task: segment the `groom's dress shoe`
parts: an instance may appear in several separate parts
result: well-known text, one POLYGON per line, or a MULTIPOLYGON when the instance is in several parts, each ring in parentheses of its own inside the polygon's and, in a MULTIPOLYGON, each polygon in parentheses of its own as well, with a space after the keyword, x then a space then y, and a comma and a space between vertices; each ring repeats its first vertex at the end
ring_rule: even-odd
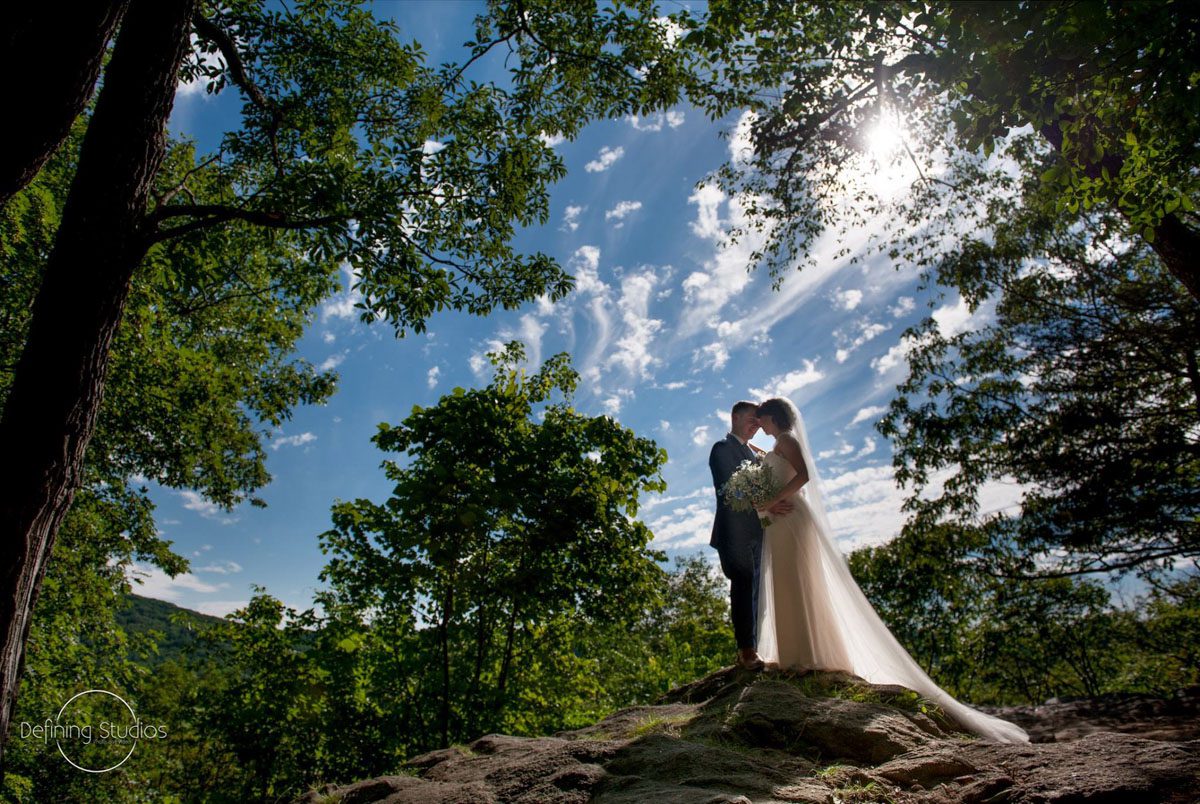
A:
POLYGON ((738 663, 743 669, 752 670, 761 670, 765 666, 763 661, 755 652, 747 654, 739 654, 738 663))

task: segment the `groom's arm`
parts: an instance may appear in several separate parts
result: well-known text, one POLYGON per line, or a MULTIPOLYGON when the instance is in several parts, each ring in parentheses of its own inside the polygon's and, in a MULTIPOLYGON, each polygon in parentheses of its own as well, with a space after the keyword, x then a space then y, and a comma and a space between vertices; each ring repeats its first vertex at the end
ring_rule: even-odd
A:
POLYGON ((717 442, 713 447, 710 453, 709 465, 712 473, 714 488, 719 497, 721 487, 730 479, 740 462, 737 455, 732 452, 726 442, 717 442))

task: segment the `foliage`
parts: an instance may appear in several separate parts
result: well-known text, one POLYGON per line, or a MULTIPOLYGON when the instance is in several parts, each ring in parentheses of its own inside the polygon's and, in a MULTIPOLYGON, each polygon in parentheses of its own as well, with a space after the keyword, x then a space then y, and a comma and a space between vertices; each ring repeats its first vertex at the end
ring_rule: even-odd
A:
POLYGON ((1180 577, 1138 599, 1119 604, 1109 588, 1093 580, 1054 578, 1013 581, 981 573, 956 560, 968 546, 956 527, 921 532, 911 527, 887 545, 855 551, 849 559, 857 581, 896 636, 933 678, 953 695, 978 704, 1039 704, 1052 697, 1093 696, 1110 692, 1140 692, 1167 695, 1200 679, 1200 664, 1188 638, 1200 622, 1196 575, 1180 577))
POLYGON ((646 599, 659 572, 646 546, 652 535, 636 517, 639 493, 665 487, 657 472, 667 456, 649 440, 639 438, 607 417, 587 418, 560 402, 542 407, 540 424, 530 420, 534 407, 546 403, 555 390, 569 395, 578 379, 564 355, 555 356, 529 378, 517 366, 524 352, 516 342, 492 356, 497 374, 488 388, 467 391, 457 389, 432 408, 418 408, 398 427, 382 424, 374 440, 383 450, 408 452, 408 464, 385 460, 385 473, 395 485, 391 499, 380 505, 363 499, 334 506, 334 529, 322 535, 322 550, 334 555, 322 575, 340 600, 360 611, 374 610, 390 622, 405 623, 421 663, 409 670, 424 694, 413 699, 419 710, 413 739, 448 743, 496 728, 531 729, 537 721, 514 724, 510 712, 515 700, 532 709, 555 706, 555 695, 543 697, 542 683, 575 682, 574 660, 562 650, 571 628, 580 619, 624 622, 646 599))
POLYGON ((907 332, 909 376, 878 428, 895 442, 896 479, 911 486, 907 506, 915 529, 927 531, 936 523, 954 523, 965 530, 980 524, 981 543, 963 554, 1007 576, 1095 572, 1160 573, 1200 553, 1200 386, 1195 337, 1200 321, 1200 304, 1160 270, 1156 256, 1146 245, 1126 240, 1127 227, 1114 213, 1100 210, 1084 216, 1058 216, 1030 197, 1041 191, 1035 184, 1014 197, 995 199, 988 211, 995 222, 987 238, 970 237, 948 252, 933 274, 938 282, 958 287, 972 309, 994 300, 994 320, 955 335, 943 334, 931 318, 907 332), (982 484, 1016 481, 1025 488, 1018 511, 978 511, 982 484))
MULTIPOLYGON (((935 250, 950 220, 930 226, 932 213, 955 214, 966 205, 950 203, 962 186, 941 175, 951 154, 993 155, 1013 133, 1032 128, 1053 151, 1054 159, 1036 175, 1051 210, 1073 213, 1100 205, 1122 214, 1133 234, 1155 244, 1166 267, 1198 295, 1200 287, 1180 248, 1196 241, 1198 84, 1196 8, 1184 2, 964 3, 917 1, 840 4, 712 2, 701 16, 680 19, 689 32, 682 41, 711 71, 697 101, 718 116, 738 107, 752 110, 751 152, 739 155, 717 175, 723 186, 750 198, 756 218, 748 225, 768 232, 767 246, 755 258, 766 262, 777 279, 795 256, 809 256, 818 235, 833 225, 845 236, 867 219, 898 210, 884 240, 890 251, 908 253, 914 225, 927 225, 915 240, 935 250), (869 139, 878 125, 908 133, 902 150, 876 160, 911 162, 917 172, 911 188, 880 189, 870 183, 869 139), (927 193, 950 197, 931 207, 927 193)), ((929 253, 918 247, 914 258, 923 264, 929 253)))
MULTIPOLYGON (((334 376, 289 356, 316 304, 334 290, 339 268, 349 268, 363 296, 363 319, 389 318, 400 334, 447 307, 482 314, 539 297, 559 298, 571 288, 570 278, 545 255, 515 255, 509 243, 515 228, 547 218, 547 186, 564 172, 544 135, 572 135, 593 116, 645 111, 669 103, 682 76, 660 26, 642 24, 651 4, 637 2, 603 10, 546 3, 522 4, 523 14, 497 3, 480 19, 480 32, 496 31, 464 63, 427 67, 420 45, 400 43, 394 25, 375 19, 353 2, 303 2, 280 8, 247 1, 208 5, 196 25, 201 50, 222 58, 204 61, 194 53, 181 78, 208 81, 210 93, 237 86, 245 100, 243 125, 227 135, 216 153, 197 155, 191 143, 170 142, 140 234, 153 244, 134 274, 78 496, 78 522, 99 515, 108 537, 79 548, 78 581, 95 592, 86 608, 49 597, 30 633, 34 655, 52 650, 63 633, 93 617, 98 635, 121 640, 111 614, 123 589, 122 573, 137 556, 175 575, 188 567, 155 532, 143 479, 196 492, 226 508, 247 500, 267 481, 262 440, 289 418, 293 406, 322 402, 333 390, 334 376), (508 87, 469 81, 470 64, 505 45, 519 50, 508 87)), ((0 210, 3 304, 0 308, 0 394, 6 394, 29 329, 29 317, 73 181, 80 142, 91 120, 90 113, 77 119, 71 138, 34 182, 0 210)), ((61 692, 35 671, 23 691, 33 712, 61 692)), ((76 514, 73 510, 59 539, 72 546, 76 514)), ((267 769, 288 761, 286 754, 253 760, 267 769)), ((206 688, 193 684, 184 699, 206 688)))
POLYGON ((477 41, 466 43, 471 56, 461 63, 428 66, 420 43, 402 43, 397 26, 349 0, 303 2, 279 8, 251 0, 209 5, 196 31, 202 45, 184 67, 184 78, 203 82, 211 94, 238 88, 244 99, 241 128, 226 135, 218 152, 193 165, 183 179, 161 181, 158 202, 149 215, 159 238, 173 238, 236 221, 297 234, 315 269, 332 259, 348 262, 362 296, 362 319, 388 318, 399 333, 423 330, 430 315, 447 307, 482 315, 500 307, 510 309, 538 297, 561 298, 573 286, 570 277, 546 254, 515 254, 510 242, 516 227, 548 220, 548 186, 566 171, 545 137, 572 136, 591 118, 646 111, 673 103, 686 76, 646 0, 599 8, 589 3, 492 3, 476 21, 477 41), (471 66, 507 47, 507 81, 480 83, 470 79, 471 66))

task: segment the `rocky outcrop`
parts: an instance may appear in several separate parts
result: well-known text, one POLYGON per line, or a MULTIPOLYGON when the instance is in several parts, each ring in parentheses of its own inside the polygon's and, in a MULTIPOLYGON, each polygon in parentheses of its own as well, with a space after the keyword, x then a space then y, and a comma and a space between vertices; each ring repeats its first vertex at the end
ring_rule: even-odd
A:
POLYGON ((1092 733, 1108 731, 1133 734, 1150 739, 1172 741, 1200 740, 1200 687, 1189 687, 1167 697, 1138 694, 1112 693, 1090 698, 1051 700, 1039 706, 993 707, 984 710, 1018 724, 1028 732, 1034 742, 1047 742, 1075 740, 1092 733))
POLYGON ((1200 788, 1200 741, 1171 742, 1100 730, 1074 741, 1013 745, 990 743, 959 733, 937 708, 903 687, 872 685, 847 674, 768 671, 756 674, 729 668, 671 692, 657 705, 626 708, 587 728, 535 739, 488 734, 468 746, 439 750, 409 760, 402 773, 309 792, 298 803, 474 804, 480 802, 571 804, 593 801, 602 804, 716 804, 720 802, 939 802, 1173 802, 1192 802, 1200 788))

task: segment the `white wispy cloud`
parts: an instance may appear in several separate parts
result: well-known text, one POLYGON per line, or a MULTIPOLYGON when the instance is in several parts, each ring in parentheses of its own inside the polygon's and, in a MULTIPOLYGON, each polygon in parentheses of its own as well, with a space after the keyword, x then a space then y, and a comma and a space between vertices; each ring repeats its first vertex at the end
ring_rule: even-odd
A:
POLYGON ((860 304, 863 298, 863 294, 861 290, 853 289, 848 290, 839 290, 835 292, 834 299, 840 308, 848 311, 853 310, 860 304))
POLYGON ((565 231, 576 231, 579 226, 579 218, 582 212, 586 211, 587 207, 580 205, 567 205, 564 211, 563 223, 560 228, 565 231))
POLYGON ((765 241, 763 233, 751 231, 733 243, 725 235, 725 223, 721 217, 721 207, 726 207, 730 225, 741 225, 747 221, 746 200, 739 197, 727 198, 721 190, 711 185, 702 185, 687 199, 697 207, 697 217, 690 227, 696 235, 712 242, 712 256, 704 260, 700 270, 694 271, 685 278, 682 284, 685 305, 680 314, 679 337, 688 338, 704 327, 712 325, 711 321, 727 303, 741 294, 750 283, 750 275, 746 270, 754 251, 762 246, 765 241))
POLYGON ((740 117, 729 140, 729 153, 731 162, 738 167, 745 168, 753 157, 754 151, 752 139, 752 127, 759 117, 755 111, 746 110, 740 117))
POLYGON ((591 245, 584 245, 579 247, 568 261, 567 267, 575 278, 575 291, 580 294, 587 294, 598 295, 606 293, 608 289, 607 285, 599 279, 598 269, 601 254, 599 248, 591 245))
POLYGON ((607 397, 600 403, 606 414, 615 417, 620 413, 626 401, 633 397, 633 392, 628 389, 620 389, 607 397))
POLYGON ((693 352, 693 362, 700 368, 709 368, 715 371, 719 371, 728 363, 730 356, 728 349, 724 343, 718 341, 706 345, 693 352))
MULTIPOLYGON (((188 82, 179 81, 176 90, 177 97, 200 97, 206 99, 212 97, 205 91, 209 79, 203 76, 197 80, 188 82)), ((204 53, 200 45, 200 41, 196 34, 192 33, 190 37, 192 52, 192 59, 198 61, 206 67, 218 67, 221 63, 221 56, 217 53, 204 53)))
POLYGON ((622 367, 633 379, 648 379, 651 375, 650 368, 662 362, 653 352, 654 337, 664 322, 650 317, 649 312, 650 299, 658 279, 653 268, 624 276, 621 283, 621 295, 617 303, 624 328, 620 338, 615 342, 615 350, 608 360, 608 365, 622 367))
POLYGON ((344 361, 348 353, 349 352, 342 352, 331 355, 322 362, 317 368, 321 371, 326 371, 334 369, 344 361))
MULTIPOLYGON (((840 548, 847 553, 857 548, 883 544, 898 535, 907 515, 900 509, 908 493, 896 485, 891 466, 869 466, 822 478, 822 490, 826 500, 830 521, 840 548)), ((981 513, 989 513, 1010 508, 1018 504, 1025 487, 1009 480, 992 480, 981 485, 978 497, 981 513)), ((953 473, 955 469, 945 469, 933 476, 924 498, 940 492, 941 486, 953 473)))
POLYGON ((282 437, 274 440, 271 446, 271 450, 277 450, 284 446, 302 446, 317 440, 317 436, 310 432, 305 432, 297 435, 282 437))
POLYGON ((781 397, 790 399, 795 392, 824 378, 825 374, 816 367, 815 361, 809 360, 802 360, 803 368, 771 377, 764 387, 751 389, 750 394, 755 398, 761 400, 773 397, 781 397))
POLYGON ((625 218, 634 212, 642 208, 642 202, 634 200, 621 201, 613 208, 605 212, 605 219, 610 221, 614 219, 618 221, 616 227, 622 226, 625 218))
POLYGON ((693 232, 699 237, 706 239, 716 239, 722 237, 724 233, 720 218, 720 208, 726 197, 725 193, 715 184, 704 184, 696 189, 687 200, 697 206, 697 217, 690 225, 693 232))
POLYGON ((858 410, 849 424, 852 426, 873 419, 887 410, 882 406, 867 406, 858 410))
POLYGON ((194 512, 205 518, 218 520, 223 524, 235 524, 239 518, 229 516, 215 503, 202 497, 198 492, 184 489, 177 492, 183 500, 184 508, 194 512))
MULTIPOLYGON (((977 328, 987 321, 994 302, 981 306, 973 314, 960 294, 956 302, 938 307, 931 315, 943 337, 949 338, 966 331, 977 328)), ((871 361, 871 365, 879 375, 884 375, 903 364, 912 350, 919 345, 918 341, 906 336, 893 346, 883 355, 871 361)))
POLYGON ((188 607, 198 612, 212 616, 224 618, 228 615, 245 608, 249 605, 250 599, 240 599, 238 600, 228 600, 204 601, 194 604, 188 607))
MULTIPOLYGON (((960 295, 958 301, 937 308, 931 315, 943 337, 952 337, 968 330, 976 329, 983 325, 989 317, 991 307, 995 306, 994 302, 980 307, 972 313, 965 299, 960 295)), ((871 361, 871 365, 877 373, 885 374, 904 363, 913 349, 918 347, 920 342, 910 337, 904 337, 884 354, 871 361)))
POLYGON ((656 494, 648 495, 645 500, 640 506, 641 510, 645 511, 659 506, 682 501, 689 501, 699 499, 710 499, 714 496, 712 486, 704 486, 683 494, 673 495, 662 495, 656 494))
POLYGON ((845 456, 855 452, 855 447, 852 445, 843 441, 839 447, 819 452, 818 459, 823 460, 837 456, 845 456))
POLYGON ((697 445, 702 445, 708 442, 710 437, 710 428, 706 425, 702 425, 693 429, 692 436, 693 443, 697 445))
POLYGON ((603 146, 600 150, 596 159, 588 162, 584 165, 586 172, 601 172, 606 170, 619 159, 624 155, 624 149, 620 146, 615 147, 603 146))
POLYGON ((838 349, 835 354, 835 358, 838 363, 844 363, 852 353, 865 344, 890 329, 890 325, 869 322, 860 322, 860 331, 858 336, 838 349))
POLYGON ((565 137, 560 134, 548 134, 544 132, 540 132, 538 136, 541 141, 548 147, 552 148, 565 141, 565 137))
POLYGON ((217 574, 235 574, 243 571, 243 566, 233 561, 226 561, 220 563, 210 564, 203 567, 196 568, 194 572, 205 572, 217 574))
POLYGON ((902 296, 897 299, 896 305, 889 309, 893 316, 898 318, 915 309, 915 302, 912 297, 902 296))
POLYGON ((440 373, 440 366, 432 366, 427 373, 427 382, 428 388, 433 389, 437 386, 440 373))
POLYGON ((359 279, 358 272, 347 263, 342 265, 342 270, 345 277, 345 288, 343 292, 334 296, 322 304, 320 315, 323 322, 331 318, 348 319, 356 317, 361 312, 354 307, 363 300, 362 294, 355 287, 359 279))
POLYGON ((707 545, 711 537, 714 514, 713 503, 696 501, 676 508, 670 512, 655 518, 647 523, 654 534, 654 546, 659 549, 668 548, 677 550, 707 545))
POLYGON ((656 112, 648 117, 642 118, 636 115, 630 115, 625 118, 633 128, 639 131, 660 132, 664 127, 676 128, 684 124, 685 118, 683 111, 671 110, 666 112, 656 112))
MULTIPOLYGON (((473 374, 479 379, 483 376, 490 364, 486 356, 486 351, 493 351, 495 347, 490 347, 485 350, 473 353, 468 357, 468 364, 473 374)), ((494 345, 499 346, 498 341, 494 345)))
POLYGON ((125 566, 124 571, 126 579, 141 596, 178 603, 188 593, 212 594, 228 587, 228 583, 211 584, 201 580, 191 573, 181 573, 173 578, 166 574, 161 568, 149 563, 143 564, 133 562, 125 566))

